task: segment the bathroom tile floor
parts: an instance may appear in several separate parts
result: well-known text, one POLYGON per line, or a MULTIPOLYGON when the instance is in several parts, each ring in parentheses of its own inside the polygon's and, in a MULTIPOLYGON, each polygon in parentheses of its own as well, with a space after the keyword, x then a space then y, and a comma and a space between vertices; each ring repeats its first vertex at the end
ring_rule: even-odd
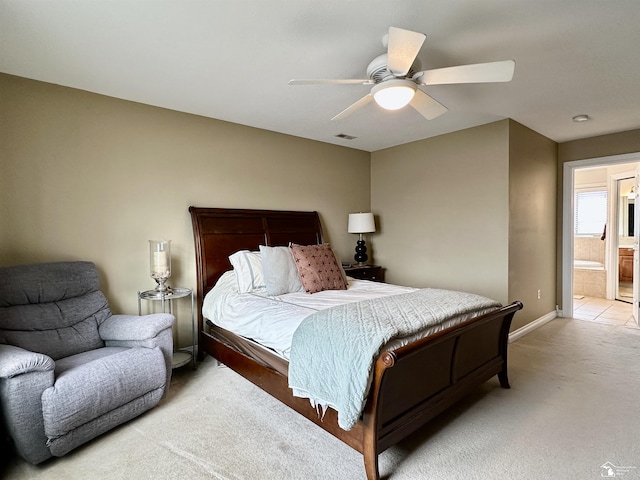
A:
POLYGON ((573 318, 582 320, 621 326, 638 329, 640 328, 632 317, 632 304, 625 302, 585 296, 582 298, 574 298, 573 318))

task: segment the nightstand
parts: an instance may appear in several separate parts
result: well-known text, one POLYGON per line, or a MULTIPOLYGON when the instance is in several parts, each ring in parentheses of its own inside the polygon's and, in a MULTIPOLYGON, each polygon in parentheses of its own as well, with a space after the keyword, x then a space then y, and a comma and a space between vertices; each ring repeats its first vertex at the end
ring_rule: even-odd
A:
POLYGON ((384 282, 384 272, 381 266, 375 265, 366 265, 362 266, 354 265, 349 267, 344 267, 345 273, 349 276, 357 279, 375 281, 380 282, 384 282))
POLYGON ((156 290, 151 290, 138 292, 138 314, 141 315, 141 300, 157 301, 161 301, 161 309, 163 313, 168 313, 173 314, 172 301, 181 298, 190 297, 191 305, 191 317, 192 351, 178 350, 173 352, 172 364, 172 368, 178 368, 191 362, 194 370, 196 369, 195 351, 196 347, 195 314, 194 297, 193 290, 189 288, 174 287, 166 292, 160 292, 156 290), (168 312, 165 310, 168 305, 168 312))

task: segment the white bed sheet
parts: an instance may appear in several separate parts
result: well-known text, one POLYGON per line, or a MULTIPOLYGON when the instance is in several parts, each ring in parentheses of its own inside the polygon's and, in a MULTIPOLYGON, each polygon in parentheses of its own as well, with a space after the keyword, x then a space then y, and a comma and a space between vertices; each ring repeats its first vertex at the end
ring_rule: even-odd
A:
POLYGON ((223 274, 217 283, 205 297, 203 303, 203 316, 211 321, 216 325, 252 340, 271 349, 288 361, 293 334, 302 320, 314 312, 341 304, 355 302, 372 298, 412 292, 414 288, 369 281, 357 280, 347 276, 348 290, 330 290, 311 294, 299 292, 276 296, 268 296, 261 290, 251 293, 238 293, 235 275, 232 270, 223 274))

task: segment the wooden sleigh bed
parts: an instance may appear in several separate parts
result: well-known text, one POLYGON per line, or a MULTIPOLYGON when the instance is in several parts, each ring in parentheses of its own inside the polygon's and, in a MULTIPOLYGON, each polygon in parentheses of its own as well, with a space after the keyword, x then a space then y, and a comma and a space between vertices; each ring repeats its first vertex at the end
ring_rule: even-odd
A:
POLYGON ((353 429, 347 431, 338 427, 336 411, 329 409, 322 420, 306 398, 293 397, 286 374, 286 362, 274 354, 259 352, 233 333, 206 324, 202 312, 203 299, 223 273, 231 269, 228 256, 239 250, 257 250, 259 245, 280 246, 291 242, 305 245, 323 243, 323 236, 318 212, 200 208, 191 206, 189 210, 192 218, 197 266, 198 344, 198 359, 202 360, 205 354, 209 354, 341 440, 362 454, 368 480, 379 480, 378 454, 405 438, 481 384, 496 375, 502 388, 509 388, 507 369, 507 352, 509 328, 515 312, 523 307, 517 302, 380 355, 375 362, 372 383, 361 419, 353 429))

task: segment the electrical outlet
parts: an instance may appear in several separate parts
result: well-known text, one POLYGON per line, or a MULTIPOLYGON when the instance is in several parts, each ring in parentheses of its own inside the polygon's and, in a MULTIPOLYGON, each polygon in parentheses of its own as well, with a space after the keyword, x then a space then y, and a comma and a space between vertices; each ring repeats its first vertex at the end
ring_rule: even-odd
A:
POLYGON ((537 291, 537 299, 540 300, 541 298, 541 291, 539 288, 537 291))

